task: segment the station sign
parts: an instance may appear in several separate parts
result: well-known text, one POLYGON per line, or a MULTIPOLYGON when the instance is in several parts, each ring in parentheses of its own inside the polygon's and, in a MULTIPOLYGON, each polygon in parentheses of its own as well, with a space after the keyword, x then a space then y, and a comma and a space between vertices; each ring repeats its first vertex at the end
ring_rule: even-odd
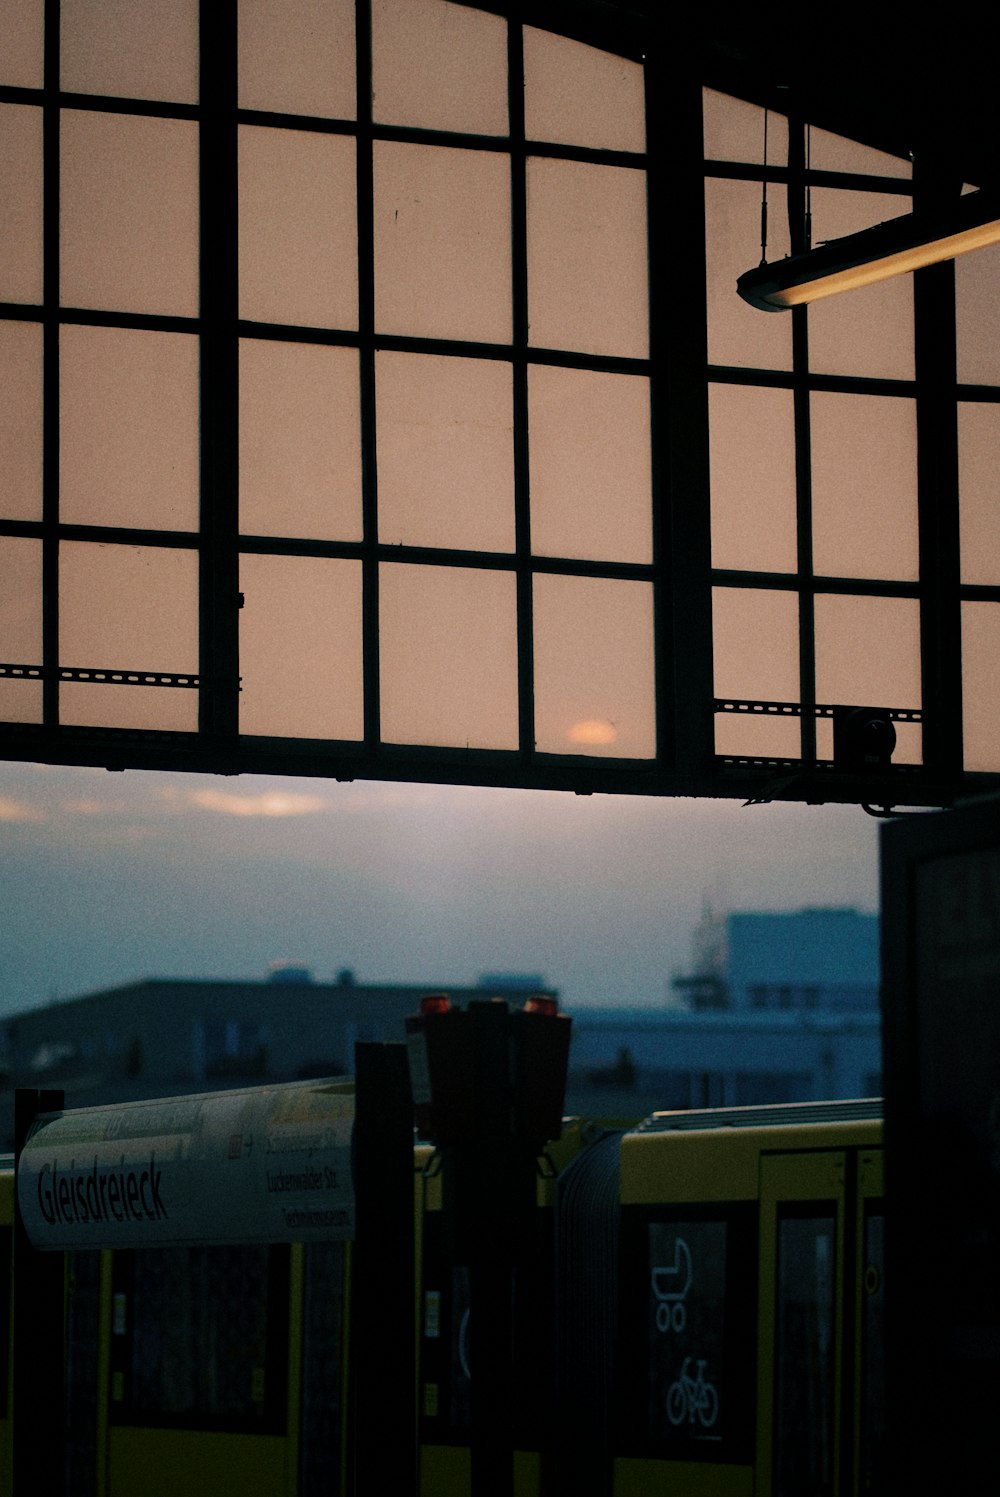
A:
POLYGON ((353 1239, 355 1231, 355 1199, 351 1165, 354 1081, 338 1079, 269 1086, 41 1114, 31 1129, 18 1161, 17 1186, 21 1216, 32 1246, 43 1250, 353 1239))

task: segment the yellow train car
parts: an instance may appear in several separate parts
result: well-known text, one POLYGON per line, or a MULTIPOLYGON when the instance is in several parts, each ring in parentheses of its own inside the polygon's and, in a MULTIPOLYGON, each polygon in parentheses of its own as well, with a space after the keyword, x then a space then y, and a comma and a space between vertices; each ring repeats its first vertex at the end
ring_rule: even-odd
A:
MULTIPOLYGON (((575 1244, 560 1264, 560 1384, 557 1393, 562 1468, 581 1497, 836 1497, 872 1497, 885 1490, 881 1462, 884 1421, 883 1296, 884 1187, 881 1104, 857 1102, 657 1114, 622 1138, 604 1173, 617 1172, 617 1213, 565 1204, 574 1221, 562 1225, 575 1244)), ((583 1155, 567 1174, 588 1171, 602 1162, 583 1155)))

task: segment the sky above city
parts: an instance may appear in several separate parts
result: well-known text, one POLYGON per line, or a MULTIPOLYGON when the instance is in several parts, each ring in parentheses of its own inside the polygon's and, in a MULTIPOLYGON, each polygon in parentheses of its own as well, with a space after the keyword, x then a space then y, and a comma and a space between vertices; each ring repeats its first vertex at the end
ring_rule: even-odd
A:
POLYGON ((441 987, 474 983, 483 972, 540 973, 570 1008, 601 1004, 654 1005, 669 1001, 671 976, 689 967, 693 932, 707 900, 718 911, 848 905, 873 911, 878 902, 878 823, 859 808, 575 795, 565 793, 247 776, 232 777, 0 763, 0 1013, 9 1013, 148 977, 259 979, 279 960, 305 965, 323 982, 348 966, 362 982, 409 982, 441 987))

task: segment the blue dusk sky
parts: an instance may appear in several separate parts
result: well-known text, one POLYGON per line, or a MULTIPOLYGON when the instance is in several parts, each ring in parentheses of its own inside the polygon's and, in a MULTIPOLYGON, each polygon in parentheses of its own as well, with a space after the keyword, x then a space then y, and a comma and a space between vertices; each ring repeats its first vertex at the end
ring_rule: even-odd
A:
POLYGON ((689 964, 692 933, 707 899, 719 911, 846 905, 874 911, 878 900, 878 823, 859 808, 575 795, 562 793, 245 776, 227 777, 0 763, 0 1014, 151 976, 258 979, 275 960, 302 962, 322 981, 350 966, 360 981, 466 985, 486 971, 538 972, 559 989, 568 1009, 599 1004, 657 1005, 668 1001, 671 977, 689 964))

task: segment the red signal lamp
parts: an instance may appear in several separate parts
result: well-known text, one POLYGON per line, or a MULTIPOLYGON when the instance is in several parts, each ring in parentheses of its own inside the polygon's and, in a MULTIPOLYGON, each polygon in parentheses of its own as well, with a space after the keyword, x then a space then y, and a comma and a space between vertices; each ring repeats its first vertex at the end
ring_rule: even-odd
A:
POLYGON ((555 998, 545 995, 534 995, 526 1000, 523 1006, 523 1013, 539 1014, 545 1017, 556 1017, 558 1013, 558 1003, 555 998))

